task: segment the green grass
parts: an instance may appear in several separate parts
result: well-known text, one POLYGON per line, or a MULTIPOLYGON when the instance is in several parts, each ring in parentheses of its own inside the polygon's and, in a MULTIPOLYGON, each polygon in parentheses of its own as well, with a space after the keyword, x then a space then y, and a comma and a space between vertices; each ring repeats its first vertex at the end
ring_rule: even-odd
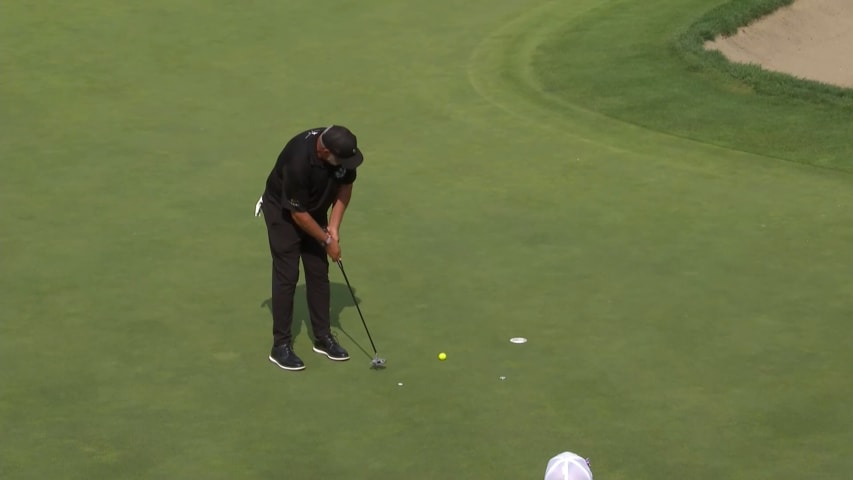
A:
POLYGON ((549 457, 567 448, 592 458, 596 478, 779 479, 807 470, 811 478, 846 479, 851 465, 851 326, 851 175, 803 163, 807 161, 842 169, 847 146, 834 143, 849 125, 817 116, 844 118, 844 108, 758 95, 718 72, 695 70, 674 48, 674 40, 717 1, 530 1, 312 3, 152 2, 136 6, 89 0, 76 3, 8 4, 3 11, 0 129, 0 478, 379 478, 540 478, 549 457), (251 211, 281 144, 299 129, 335 122, 354 129, 367 156, 342 233, 346 269, 388 370, 369 371, 370 346, 339 272, 332 271, 335 331, 354 359, 334 364, 310 352, 304 300, 297 301, 297 349, 309 366, 305 372, 290 374, 270 366, 269 261, 263 224, 251 211), (802 142, 776 145, 784 121, 798 121, 802 142), (328 46, 342 42, 346 55, 331 56, 328 46), (513 335, 530 338, 522 347, 507 342, 513 335), (739 121, 731 125, 713 116, 714 111, 739 121))

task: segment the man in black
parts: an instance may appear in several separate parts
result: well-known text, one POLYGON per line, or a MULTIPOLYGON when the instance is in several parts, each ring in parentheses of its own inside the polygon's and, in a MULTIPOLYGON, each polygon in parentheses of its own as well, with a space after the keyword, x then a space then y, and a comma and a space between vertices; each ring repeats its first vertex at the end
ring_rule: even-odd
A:
POLYGON ((293 303, 295 288, 299 278, 299 261, 301 257, 305 273, 310 320, 315 340, 313 350, 333 360, 343 361, 349 359, 347 351, 338 344, 330 329, 330 292, 328 274, 328 257, 337 262, 341 257, 338 230, 350 200, 357 167, 363 162, 363 156, 357 145, 356 136, 345 127, 335 125, 304 131, 293 137, 284 147, 267 179, 265 190, 259 203, 264 215, 273 262, 272 288, 273 346, 268 360, 285 370, 303 370, 305 365, 292 348, 293 303))

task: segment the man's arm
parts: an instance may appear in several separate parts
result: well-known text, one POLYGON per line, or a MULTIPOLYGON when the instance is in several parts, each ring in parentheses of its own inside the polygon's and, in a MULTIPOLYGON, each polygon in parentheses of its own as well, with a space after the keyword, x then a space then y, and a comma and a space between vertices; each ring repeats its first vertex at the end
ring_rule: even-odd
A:
POLYGON ((306 172, 300 171, 289 165, 285 169, 282 192, 282 205, 285 211, 285 215, 289 213, 297 227, 304 231, 318 242, 323 245, 328 255, 335 261, 340 260, 340 249, 336 242, 311 216, 307 208, 310 198, 306 172))
POLYGON ((327 233, 312 217, 308 212, 303 212, 291 211, 290 214, 297 226, 308 234, 322 244, 326 244, 327 233))
POLYGON ((350 201, 354 184, 350 183, 351 184, 345 184, 340 186, 335 200, 332 206, 328 228, 329 232, 336 241, 339 241, 339 229, 346 209, 350 201))
POLYGON ((341 251, 337 239, 323 229, 311 216, 308 212, 300 212, 292 211, 291 216, 298 227, 316 239, 324 246, 326 252, 331 258, 335 262, 339 261, 341 257, 341 251))

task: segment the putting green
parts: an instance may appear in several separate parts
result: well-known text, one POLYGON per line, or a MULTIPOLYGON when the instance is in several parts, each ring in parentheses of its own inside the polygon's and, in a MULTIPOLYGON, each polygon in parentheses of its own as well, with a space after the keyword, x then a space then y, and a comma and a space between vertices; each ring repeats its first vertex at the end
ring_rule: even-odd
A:
MULTIPOLYGON (((596 478, 772 479, 807 470, 812 478, 844 478, 851 469, 851 366, 851 176, 717 143, 713 124, 698 142, 666 129, 648 129, 595 105, 608 86, 578 82, 556 90, 544 56, 609 9, 632 11, 631 23, 660 25, 632 42, 661 47, 717 1, 631 0, 552 2, 542 0, 326 3, 284 5, 153 1, 141 6, 89 0, 6 6, 0 51, 6 67, 1 84, 0 275, 0 479, 61 478, 541 478, 548 457, 567 449, 591 457, 596 478), (331 270, 335 332, 354 358, 337 364, 311 352, 303 290, 298 290, 296 351, 307 361, 304 373, 282 372, 266 360, 270 344, 269 261, 263 221, 251 213, 281 143, 298 130, 334 122, 349 126, 367 154, 341 234, 345 267, 387 369, 371 372, 369 342, 339 272, 331 270)), ((730 94, 710 77, 694 88, 738 109, 730 94)), ((672 54, 659 78, 683 78, 689 70, 672 54)), ((597 80, 618 85, 636 73, 640 61, 597 80)), ((620 39, 620 22, 606 22, 594 37, 620 39)))

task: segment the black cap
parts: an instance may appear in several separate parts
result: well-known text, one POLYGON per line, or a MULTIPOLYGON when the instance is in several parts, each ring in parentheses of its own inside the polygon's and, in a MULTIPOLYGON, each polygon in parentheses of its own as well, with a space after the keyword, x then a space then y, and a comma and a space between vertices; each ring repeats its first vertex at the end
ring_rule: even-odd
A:
POLYGON ((357 146, 357 138, 350 130, 345 127, 336 125, 332 125, 325 130, 321 135, 322 144, 333 154, 343 167, 349 170, 356 169, 363 161, 363 155, 357 146))

